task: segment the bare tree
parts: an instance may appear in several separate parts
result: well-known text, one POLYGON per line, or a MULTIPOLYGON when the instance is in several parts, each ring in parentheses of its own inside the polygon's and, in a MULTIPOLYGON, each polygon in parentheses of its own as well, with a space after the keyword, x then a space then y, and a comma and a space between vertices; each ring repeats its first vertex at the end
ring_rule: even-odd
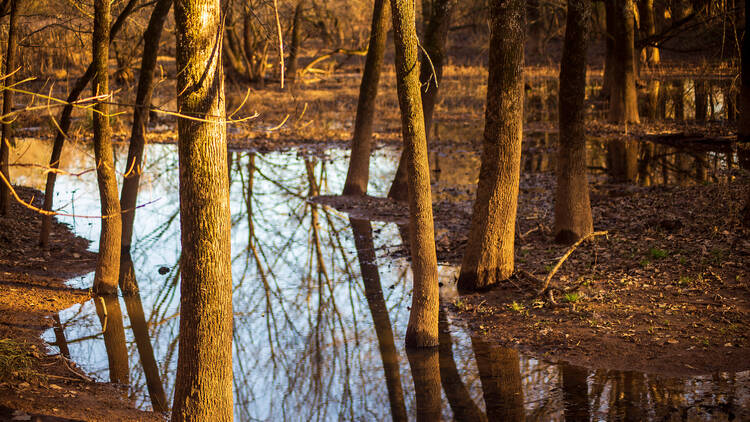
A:
MULTIPOLYGON (((9 23, 8 29, 7 50, 5 63, 3 85, 7 87, 13 84, 14 78, 12 74, 15 70, 15 61, 17 46, 17 32, 18 4, 20 0, 10 0, 9 23)), ((12 141, 12 129, 10 121, 2 121, 2 136, 0 142, 0 170, 8 182, 10 182, 9 165, 9 161, 10 149, 12 141)), ((0 215, 7 215, 9 207, 10 195, 9 196, 10 187, 4 183, 0 183, 0 215)), ((2 114, 6 116, 12 111, 13 105, 13 91, 6 88, 3 92, 3 101, 2 114)))

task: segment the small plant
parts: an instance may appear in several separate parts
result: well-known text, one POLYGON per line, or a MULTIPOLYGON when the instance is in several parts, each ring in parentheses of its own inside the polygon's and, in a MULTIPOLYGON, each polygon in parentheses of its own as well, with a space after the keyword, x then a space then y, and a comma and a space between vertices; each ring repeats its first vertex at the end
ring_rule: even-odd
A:
POLYGON ((464 309, 466 305, 465 304, 462 300, 458 299, 456 299, 453 303, 453 304, 458 310, 462 310, 464 309))
POLYGON ((552 269, 553 268, 552 265, 548 265, 550 264, 546 265, 545 266, 544 268, 547 273, 549 273, 552 269))
POLYGON ((649 256, 653 259, 662 259, 667 257, 668 256, 668 252, 664 250, 657 248, 650 248, 649 251, 649 256))
POLYGON ((640 261, 639 265, 644 268, 649 266, 651 262, 650 261, 649 259, 645 258, 640 261))
POLYGON ((574 292, 570 293, 566 293, 563 298, 566 302, 570 303, 574 303, 578 302, 581 298, 581 297, 578 293, 574 292))
POLYGON ((521 312, 525 311, 525 306, 516 302, 517 301, 513 301, 512 304, 509 304, 508 307, 511 310, 515 312, 521 313, 521 312))
POLYGON ((682 287, 686 287, 691 285, 693 283, 693 279, 691 277, 687 276, 680 276, 679 280, 678 281, 678 285, 682 287))

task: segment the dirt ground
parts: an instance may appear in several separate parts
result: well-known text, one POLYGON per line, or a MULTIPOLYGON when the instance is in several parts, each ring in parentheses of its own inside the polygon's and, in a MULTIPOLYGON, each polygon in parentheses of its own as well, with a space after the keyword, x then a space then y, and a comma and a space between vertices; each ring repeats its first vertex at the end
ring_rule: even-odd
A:
MULTIPOLYGON (((578 245, 551 280, 554 302, 538 292, 545 278, 569 247, 555 244, 551 233, 554 184, 553 174, 522 174, 516 242, 516 274, 509 280, 486 292, 460 296, 444 305, 477 332, 506 346, 515 347, 546 360, 560 360, 591 368, 634 370, 678 376, 722 371, 739 372, 750 368, 750 230, 741 224, 740 215, 746 196, 747 177, 737 178, 731 182, 700 185, 639 187, 607 183, 605 178, 594 179, 591 198, 595 230, 609 232, 578 245)), ((471 217, 471 200, 434 203, 438 260, 459 266, 471 217)), ((384 198, 316 197, 316 201, 360 217, 405 224, 407 207, 384 198)), ((397 255, 408 256, 408 251, 396 251, 397 255)))
MULTIPOLYGON (((158 414, 136 410, 127 397, 127 391, 123 386, 93 381, 71 361, 59 354, 51 354, 41 338, 42 333, 52 327, 58 312, 92 298, 89 291, 69 288, 65 284, 65 280, 94 270, 96 255, 87 251, 88 241, 73 235, 68 226, 54 222, 48 250, 38 248, 38 235, 41 219, 38 213, 13 201, 8 216, 0 217, 0 295, 3 299, 0 303, 0 420, 28 420, 35 415, 50 421, 79 420, 126 420, 152 421, 163 420, 158 414)), ((17 187, 17 191, 26 202, 34 197, 34 205, 40 206, 41 192, 17 187)))

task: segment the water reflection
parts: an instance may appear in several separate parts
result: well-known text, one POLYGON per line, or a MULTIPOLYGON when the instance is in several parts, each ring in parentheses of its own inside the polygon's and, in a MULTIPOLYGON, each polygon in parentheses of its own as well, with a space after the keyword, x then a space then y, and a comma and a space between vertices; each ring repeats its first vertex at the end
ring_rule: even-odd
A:
MULTIPOLYGON (((232 152, 231 191, 235 331, 234 335, 235 413, 237 420, 581 420, 621 420, 625 417, 699 419, 710 410, 712 417, 750 417, 745 409, 750 406, 749 373, 677 378, 611 371, 593 371, 539 361, 510 349, 493 347, 441 314, 439 349, 428 353, 407 353, 402 346, 410 301, 410 269, 407 261, 388 254, 402 243, 399 226, 351 219, 333 210, 308 202, 307 196, 340 192, 346 172, 346 152, 334 151, 324 158, 286 153, 258 154, 246 152, 232 152)), ((61 325, 46 335, 49 343, 66 344, 59 336, 67 337, 70 356, 100 380, 129 380, 130 393, 141 408, 165 409, 173 392, 178 340, 179 227, 176 153, 173 146, 150 145, 141 203, 155 202, 139 209, 131 260, 137 295, 75 307, 60 314, 61 325), (128 312, 118 328, 115 314, 123 302, 128 312), (113 357, 127 357, 125 366, 113 357)), ((736 160, 731 154, 707 152, 680 158, 666 146, 637 144, 637 183, 696 183, 695 176, 709 179, 736 160)), ((77 196, 66 210, 89 215, 99 211, 93 173, 76 177, 60 177, 60 193, 64 197, 77 196)), ((470 184, 475 156, 468 154, 438 157, 442 175, 435 188, 470 184)), ((384 196, 391 179, 396 151, 379 150, 373 160, 370 193, 384 196)), ((555 161, 547 152, 555 142, 553 133, 529 141, 527 172, 550 172, 555 161)), ((590 166, 606 177, 606 147, 593 140, 590 166)), ((97 221, 68 218, 79 234, 97 240, 97 221)), ((457 269, 446 266, 439 268, 441 281, 452 279, 457 269)), ((80 167, 91 165, 81 156, 80 167)), ((447 281, 442 293, 450 296, 447 281)))

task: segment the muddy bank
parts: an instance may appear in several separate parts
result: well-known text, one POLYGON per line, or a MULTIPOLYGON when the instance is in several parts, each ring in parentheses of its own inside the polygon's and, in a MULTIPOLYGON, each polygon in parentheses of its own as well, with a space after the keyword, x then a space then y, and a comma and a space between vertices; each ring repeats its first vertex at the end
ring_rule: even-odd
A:
MULTIPOLYGON (((516 273, 512 279, 485 293, 450 297, 443 305, 470 326, 474 332, 503 345, 514 347, 547 360, 560 360, 591 368, 634 370, 678 376, 713 373, 718 371, 739 372, 750 368, 750 231, 741 225, 740 214, 746 195, 746 176, 731 178, 730 182, 643 187, 608 183, 604 177, 595 178, 591 196, 595 230, 609 231, 607 237, 597 237, 580 245, 551 280, 554 302, 538 294, 542 281, 569 247, 554 244, 552 232, 554 177, 550 172, 522 175, 516 242, 516 273)), ((434 203, 438 258, 447 264, 460 265, 471 215, 471 192, 450 192, 455 200, 434 203)), ((360 218, 406 223, 406 208, 387 199, 326 196, 315 200, 360 218)), ((408 256, 408 250, 394 251, 395 256, 408 256)))
MULTIPOLYGON (((49 250, 42 250, 37 246, 41 215, 13 201, 8 216, 0 217, 0 295, 3 299, 0 307, 0 418, 29 415, 40 415, 83 420, 163 420, 159 415, 136 410, 127 397, 127 390, 114 384, 94 382, 71 361, 59 354, 48 354, 47 346, 40 337, 43 332, 54 326, 57 312, 91 299, 90 291, 69 288, 65 284, 66 279, 93 271, 97 255, 87 251, 88 241, 74 235, 66 225, 55 222, 52 230, 49 250)), ((40 192, 25 188, 15 188, 25 202, 34 197, 33 204, 39 207, 42 196, 40 192)))

